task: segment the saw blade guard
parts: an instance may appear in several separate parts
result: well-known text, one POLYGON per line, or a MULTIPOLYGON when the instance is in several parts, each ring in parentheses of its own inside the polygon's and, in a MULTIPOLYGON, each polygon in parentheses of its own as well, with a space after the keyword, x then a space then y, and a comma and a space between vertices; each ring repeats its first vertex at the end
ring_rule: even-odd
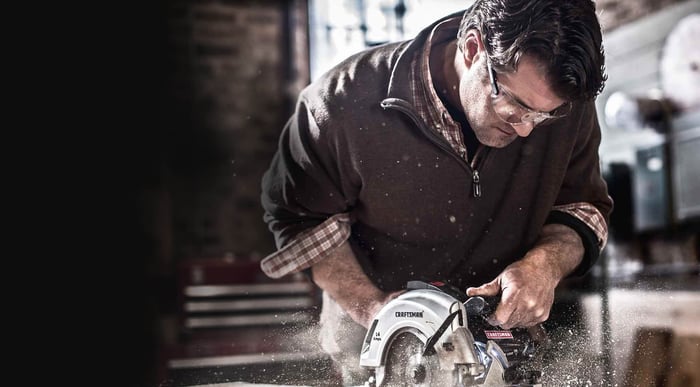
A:
MULTIPOLYGON (((360 365, 366 367, 378 367, 383 365, 387 345, 394 336, 405 331, 411 331, 425 343, 432 337, 451 314, 451 309, 457 305, 463 309, 462 304, 453 297, 441 291, 426 289, 418 289, 406 292, 385 305, 376 316, 364 340, 360 358, 360 365)), ((446 332, 436 341, 436 347, 440 347, 451 332, 446 332)))

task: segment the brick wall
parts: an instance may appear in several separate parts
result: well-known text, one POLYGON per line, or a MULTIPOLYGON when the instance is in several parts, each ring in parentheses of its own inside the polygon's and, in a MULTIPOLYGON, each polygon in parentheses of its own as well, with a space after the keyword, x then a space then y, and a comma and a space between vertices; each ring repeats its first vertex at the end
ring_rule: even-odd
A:
POLYGON ((154 205, 150 217, 160 260, 231 255, 266 254, 274 249, 272 238, 262 220, 262 210, 259 203, 261 177, 273 154, 280 131, 286 120, 300 83, 305 83, 305 65, 298 57, 292 58, 291 53, 304 55, 305 47, 294 51, 293 46, 304 42, 298 35, 305 34, 305 25, 290 30, 288 20, 297 20, 305 2, 295 1, 176 1, 167 7, 167 31, 165 101, 162 112, 163 123, 160 135, 163 152, 161 163, 161 183, 149 196, 154 205))

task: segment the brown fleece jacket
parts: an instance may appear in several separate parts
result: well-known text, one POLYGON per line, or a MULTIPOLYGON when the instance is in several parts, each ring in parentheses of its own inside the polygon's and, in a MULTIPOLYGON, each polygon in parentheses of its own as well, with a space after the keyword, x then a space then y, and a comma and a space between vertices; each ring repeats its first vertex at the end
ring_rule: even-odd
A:
POLYGON ((262 204, 265 210, 265 218, 280 248, 300 232, 315 226, 333 214, 347 212, 352 214, 354 221, 350 243, 365 272, 376 285, 384 290, 398 290, 411 279, 445 280, 461 288, 480 285, 491 280, 509 264, 521 258, 535 242, 543 225, 552 222, 567 224, 580 233, 586 249, 584 260, 574 274, 583 274, 595 261, 599 253, 598 241, 590 228, 573 216, 552 210, 555 205, 584 202, 594 205, 607 220, 612 204, 599 169, 598 151, 600 131, 593 101, 577 103, 570 114, 552 124, 539 126, 526 138, 519 138, 505 148, 485 148, 476 161, 482 195, 474 198, 473 170, 428 123, 421 120, 413 109, 415 102, 407 86, 414 54, 419 56, 432 25, 411 41, 385 45, 365 51, 347 59, 304 90, 300 96, 295 112, 282 132, 277 153, 263 180, 262 204))

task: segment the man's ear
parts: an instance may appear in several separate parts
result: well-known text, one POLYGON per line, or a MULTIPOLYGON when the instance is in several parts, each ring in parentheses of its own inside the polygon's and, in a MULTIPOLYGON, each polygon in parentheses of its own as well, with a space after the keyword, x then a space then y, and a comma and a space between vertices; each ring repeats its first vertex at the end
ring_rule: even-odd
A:
POLYGON ((471 67, 472 64, 478 60, 480 55, 483 55, 484 48, 481 40, 481 36, 479 32, 474 29, 470 29, 466 34, 465 41, 463 49, 464 50, 463 55, 464 60, 467 67, 471 67))

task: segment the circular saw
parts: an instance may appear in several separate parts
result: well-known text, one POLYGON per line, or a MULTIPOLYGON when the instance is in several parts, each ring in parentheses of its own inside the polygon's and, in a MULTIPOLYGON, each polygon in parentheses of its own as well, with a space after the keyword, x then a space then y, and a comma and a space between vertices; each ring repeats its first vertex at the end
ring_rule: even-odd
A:
POLYGON ((466 294, 447 284, 440 282, 409 281, 407 291, 384 306, 377 314, 366 334, 360 356, 360 365, 373 372, 365 387, 411 386, 449 386, 530 387, 541 386, 541 371, 536 369, 541 355, 539 349, 547 341, 547 336, 540 324, 532 328, 506 330, 490 325, 487 319, 496 303, 492 300, 479 297, 467 298, 466 294))

